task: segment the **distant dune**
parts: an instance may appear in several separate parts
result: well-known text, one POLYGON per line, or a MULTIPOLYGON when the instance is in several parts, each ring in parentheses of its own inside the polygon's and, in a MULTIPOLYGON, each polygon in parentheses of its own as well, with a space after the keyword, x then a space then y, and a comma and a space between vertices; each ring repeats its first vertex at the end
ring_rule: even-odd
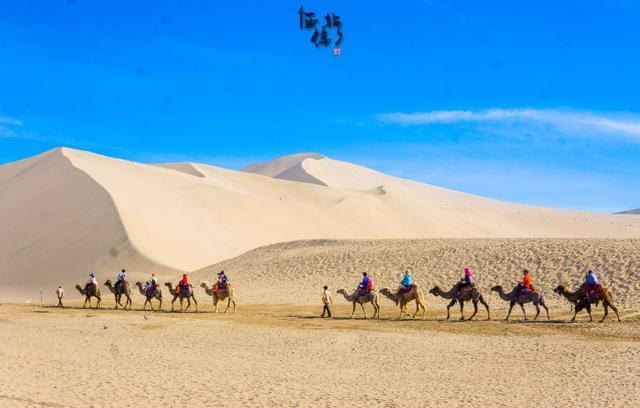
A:
POLYGON ((62 282, 68 290, 73 283, 85 280, 89 272, 97 272, 101 281, 114 277, 119 268, 126 267, 134 279, 144 279, 153 270, 163 279, 207 266, 260 246, 301 239, 463 238, 516 237, 640 238, 640 219, 635 216, 553 210, 513 204, 467 194, 389 176, 358 165, 333 160, 317 154, 304 154, 289 156, 264 164, 253 165, 241 172, 196 163, 144 164, 111 158, 73 149, 60 148, 20 161, 0 166, 0 222, 6 232, 0 235, 0 300, 36 298, 41 287, 50 291, 62 282))
POLYGON ((622 211, 615 214, 627 214, 636 215, 640 215, 640 209, 634 209, 636 210, 632 210, 622 211))

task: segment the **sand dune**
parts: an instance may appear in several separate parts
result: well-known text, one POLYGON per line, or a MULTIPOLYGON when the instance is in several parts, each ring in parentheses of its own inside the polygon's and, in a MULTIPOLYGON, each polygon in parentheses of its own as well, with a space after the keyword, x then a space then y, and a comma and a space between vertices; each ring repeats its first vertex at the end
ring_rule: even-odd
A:
POLYGON ((36 297, 40 287, 49 288, 83 279, 91 271, 98 272, 100 280, 113 277, 121 267, 127 268, 135 279, 146 277, 152 270, 166 278, 207 266, 260 246, 298 239, 484 237, 579 237, 640 238, 640 219, 632 215, 613 215, 544 209, 501 202, 393 177, 353 164, 332 160, 316 154, 294 155, 248 169, 262 174, 229 170, 208 165, 189 163, 150 165, 115 159, 73 149, 61 148, 18 162, 0 166, 0 222, 9 232, 0 236, 0 277, 3 281, 2 299, 22 300, 36 297))
MULTIPOLYGON (((328 284, 333 290, 342 287, 354 289, 364 271, 373 277, 377 288, 385 287, 397 288, 403 271, 408 269, 413 271, 417 284, 426 289, 436 285, 448 288, 460 278, 464 267, 469 266, 475 270, 478 287, 484 292, 492 307, 500 309, 508 305, 489 289, 497 283, 511 289, 521 278, 522 268, 529 269, 539 290, 546 294, 548 302, 557 310, 567 310, 567 304, 551 290, 561 283, 574 287, 579 286, 587 269, 592 268, 598 272, 600 280, 614 291, 615 302, 626 309, 640 309, 640 240, 556 239, 430 239, 426 240, 318 240, 281 243, 252 250, 242 255, 205 268, 192 274, 194 281, 213 280, 218 271, 225 270, 235 283, 240 301, 244 303, 291 303, 316 304, 323 285, 328 284)), ((443 308, 447 301, 428 295, 427 303, 428 308, 443 308)), ((395 305, 387 304, 385 308, 393 310, 395 305)))

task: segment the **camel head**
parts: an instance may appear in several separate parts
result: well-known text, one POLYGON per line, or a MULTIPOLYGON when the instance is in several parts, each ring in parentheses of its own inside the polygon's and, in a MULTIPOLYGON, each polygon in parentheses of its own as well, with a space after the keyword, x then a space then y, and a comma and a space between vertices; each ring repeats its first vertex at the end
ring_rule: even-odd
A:
POLYGON ((208 289, 209 285, 209 282, 207 281, 203 281, 200 285, 202 288, 207 289, 208 289))
POLYGON ((336 290, 336 293, 341 294, 346 294, 346 290, 344 288, 340 288, 336 290))
POLYGON ((138 280, 135 284, 135 286, 140 287, 142 287, 142 283, 139 281, 138 280))
POLYGON ((384 295, 389 294, 387 293, 391 293, 389 289, 390 288, 383 287, 385 288, 382 288, 378 291, 384 295))
POLYGON ((166 286, 171 289, 173 288, 171 283, 170 282, 166 282, 165 285, 166 286))
POLYGON ((496 285, 491 288, 491 291, 495 291, 498 292, 503 291, 503 289, 501 285, 496 285))
POLYGON ((104 285, 107 286, 112 286, 112 283, 110 279, 109 279, 105 281, 104 285))
POLYGON ((553 291, 554 292, 560 295, 561 295, 566 292, 566 290, 565 286, 561 284, 562 285, 557 286, 553 291))
POLYGON ((76 284, 75 287, 77 290, 83 290, 83 288, 80 284, 76 284))
POLYGON ((436 285, 428 292, 432 294, 435 296, 439 296, 440 292, 441 294, 441 289, 436 285))

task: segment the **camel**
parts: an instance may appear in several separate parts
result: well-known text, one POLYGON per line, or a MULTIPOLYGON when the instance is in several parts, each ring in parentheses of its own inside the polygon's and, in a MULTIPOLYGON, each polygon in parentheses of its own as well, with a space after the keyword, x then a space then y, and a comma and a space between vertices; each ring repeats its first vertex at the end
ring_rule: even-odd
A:
POLYGON ((154 292, 150 295, 148 295, 143 287, 142 283, 138 281, 138 282, 134 285, 138 287, 141 294, 146 297, 145 304, 144 302, 143 310, 147 310, 146 309, 147 302, 150 306, 151 310, 153 310, 152 300, 155 299, 159 300, 158 310, 161 310, 163 297, 161 287, 157 286, 154 292))
POLYGON ((522 294, 518 296, 517 300, 513 300, 513 293, 516 289, 515 288, 509 293, 505 293, 501 285, 496 285, 490 289, 492 291, 496 291, 501 299, 510 303, 508 313, 505 320, 508 320, 513 308, 516 303, 519 304, 522 310, 525 320, 528 320, 524 306, 525 303, 532 302, 536 309, 536 314, 533 320, 537 320, 540 313, 540 305, 546 310, 547 318, 550 319, 549 312, 544 300, 543 294, 535 292, 523 295, 522 294))
POLYGON ((119 306, 123 306, 123 309, 126 310, 128 305, 130 311, 132 304, 131 294, 132 292, 130 283, 127 281, 120 285, 118 290, 113 286, 111 280, 108 280, 103 284, 108 287, 110 291, 114 294, 115 298, 115 310, 119 306), (124 306, 122 305, 121 300, 123 294, 127 299, 124 306))
POLYGON ((614 311, 619 322, 621 321, 619 316, 617 307, 613 303, 613 297, 612 293, 608 288, 601 286, 602 299, 596 299, 587 297, 581 288, 573 292, 569 291, 564 285, 560 285, 552 291, 564 297, 571 302, 575 304, 575 312, 571 322, 575 321, 578 312, 585 308, 589 316, 589 322, 593 321, 591 313, 591 304, 597 304, 601 300, 604 308, 604 315, 600 322, 602 322, 607 318, 609 306, 614 311))
POLYGON ((85 296, 85 301, 83 307, 84 309, 88 301, 90 308, 91 306, 91 297, 97 297, 96 309, 100 308, 101 298, 101 293, 99 287, 96 285, 92 285, 90 289, 87 291, 78 283, 75 287, 81 294, 81 295, 85 296))
POLYGON ((349 295, 344 288, 336 290, 338 294, 342 294, 348 302, 352 302, 353 306, 352 314, 350 318, 354 317, 356 306, 356 304, 360 304, 364 314, 365 318, 368 318, 364 305, 366 303, 371 302, 374 309, 374 313, 373 318, 379 318, 379 309, 380 309, 378 301, 379 299, 378 293, 374 291, 371 292, 365 296, 358 296, 358 288, 353 294, 349 295))
POLYGON ((205 289, 206 295, 212 296, 213 302, 214 312, 218 314, 218 302, 223 300, 228 299, 227 307, 224 312, 225 314, 229 309, 231 304, 233 304, 233 308, 232 313, 236 311, 236 302, 234 289, 228 285, 228 289, 214 290, 214 287, 209 287, 209 281, 203 281, 200 286, 205 289))
POLYGON ((169 281, 164 284, 168 287, 170 295, 173 296, 172 303, 172 312, 174 309, 174 304, 175 300, 179 298, 180 300, 181 312, 183 305, 183 301, 186 297, 187 302, 188 302, 187 306, 184 311, 188 310, 191 304, 191 300, 193 300, 195 307, 195 311, 198 312, 197 306, 197 302, 195 298, 193 288, 190 286, 184 290, 183 290, 178 293, 169 281))
POLYGON ((447 306, 447 321, 450 317, 450 308, 457 302, 459 302, 461 315, 460 321, 465 320, 463 312, 464 306, 464 302, 471 301, 474 307, 474 312, 468 320, 471 320, 477 314, 478 308, 477 304, 478 302, 482 303, 487 311, 487 320, 490 320, 490 315, 489 306, 485 301, 482 295, 476 287, 474 287, 470 290, 463 290, 458 295, 456 286, 447 292, 443 292, 438 286, 434 286, 429 292, 435 296, 440 296, 446 299, 451 299, 450 303, 447 306))
POLYGON ((422 309, 422 319, 425 319, 426 309, 424 295, 423 291, 416 286, 413 286, 410 291, 397 295, 396 293, 391 291, 387 288, 381 288, 380 293, 400 306, 400 314, 399 319, 401 319, 405 313, 408 317, 410 314, 407 310, 407 306, 411 301, 415 301, 416 305, 416 312, 410 317, 415 318, 420 309, 422 309))

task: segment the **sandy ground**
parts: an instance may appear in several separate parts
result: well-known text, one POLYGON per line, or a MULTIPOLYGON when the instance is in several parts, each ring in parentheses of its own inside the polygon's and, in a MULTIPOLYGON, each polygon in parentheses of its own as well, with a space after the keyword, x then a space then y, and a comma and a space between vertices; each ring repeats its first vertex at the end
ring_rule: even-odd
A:
MULTIPOLYGON (((310 406, 317 407, 384 406, 547 406, 564 407, 587 406, 627 407, 640 405, 640 317, 637 312, 625 311, 622 323, 565 323, 566 315, 556 315, 556 320, 534 323, 492 321, 442 322, 442 310, 431 311, 425 321, 398 321, 391 318, 391 307, 384 308, 382 320, 346 320, 347 306, 339 303, 333 320, 317 318, 318 308, 288 305, 241 305, 235 315, 215 315, 207 312, 187 313, 68 309, 0 304, 0 406, 63 406, 68 407, 103 406, 310 406)), ((200 310, 211 311, 210 303, 201 301, 200 310)))

